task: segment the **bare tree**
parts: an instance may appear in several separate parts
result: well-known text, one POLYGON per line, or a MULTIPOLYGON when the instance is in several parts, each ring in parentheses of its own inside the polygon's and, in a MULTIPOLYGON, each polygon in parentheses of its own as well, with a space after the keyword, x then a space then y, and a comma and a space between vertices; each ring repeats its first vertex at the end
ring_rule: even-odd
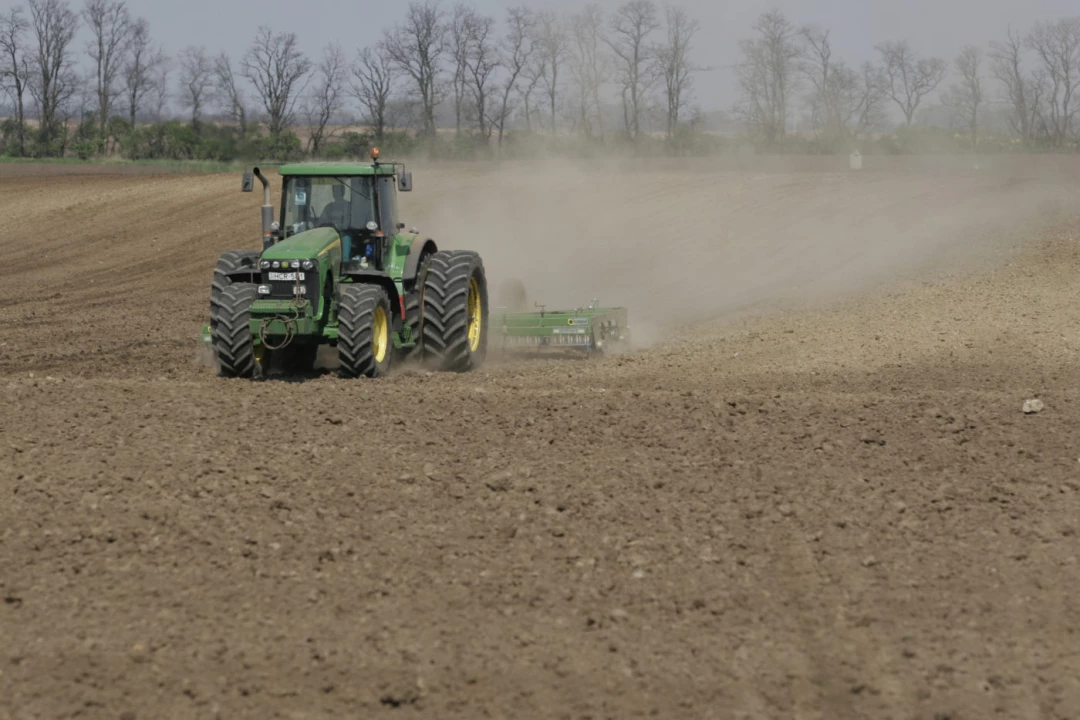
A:
POLYGON ((969 45, 964 47, 955 61, 955 66, 960 78, 959 82, 951 86, 944 100, 946 105, 951 106, 969 130, 973 151, 977 151, 979 111, 984 102, 984 96, 982 82, 982 66, 984 58, 983 51, 978 47, 969 45))
POLYGON ((735 68, 739 87, 740 99, 735 111, 750 130, 770 145, 782 140, 786 135, 789 96, 797 87, 796 71, 802 54, 794 25, 779 11, 771 11, 761 15, 753 27, 757 36, 740 41, 742 57, 735 68))
POLYGON ((42 145, 48 146, 61 136, 61 116, 68 102, 77 91, 78 81, 74 71, 70 47, 78 26, 78 18, 65 0, 29 0, 32 30, 37 42, 37 51, 30 64, 32 74, 29 89, 37 104, 40 127, 39 134, 42 145))
POLYGON ((1072 137, 1072 126, 1080 105, 1075 96, 1080 86, 1080 16, 1051 22, 1038 22, 1028 37, 1028 43, 1041 62, 1041 67, 1047 90, 1041 113, 1048 141, 1055 147, 1060 147, 1072 137))
POLYGON ((672 140, 678 130, 681 114, 689 101, 693 78, 693 73, 698 69, 691 63, 689 55, 692 47, 692 40, 699 30, 699 21, 691 18, 682 7, 668 6, 665 13, 666 19, 666 41, 657 48, 657 60, 664 87, 667 110, 667 139, 672 140))
POLYGON ((531 41, 533 52, 521 72, 522 79, 519 90, 520 99, 523 106, 523 112, 527 131, 531 133, 533 128, 532 121, 535 113, 539 111, 538 107, 535 111, 530 101, 535 91, 540 87, 547 76, 547 60, 544 52, 542 27, 539 13, 534 18, 531 36, 531 41))
POLYGON ((446 39, 447 31, 439 0, 425 0, 425 3, 413 2, 409 4, 404 22, 393 30, 387 44, 387 49, 394 64, 414 81, 421 105, 423 132, 432 138, 436 131, 434 110, 441 97, 438 79, 440 61, 446 50, 446 39))
POLYGON ((476 11, 461 2, 453 7, 447 27, 448 48, 453 69, 451 80, 454 97, 455 123, 455 134, 460 136, 465 106, 464 104, 467 86, 469 51, 472 33, 475 23, 476 11))
POLYGON ((305 79, 311 71, 312 63, 298 48, 296 34, 291 32, 273 33, 268 26, 261 26, 242 61, 242 73, 253 85, 268 116, 268 127, 271 139, 276 144, 282 133, 293 124, 296 104, 306 87, 305 79))
POLYGON ((237 77, 232 65, 231 59, 227 52, 222 52, 213 60, 213 69, 215 89, 221 103, 228 108, 230 117, 235 124, 241 138, 246 137, 247 127, 247 114, 243 92, 237 82, 237 77))
POLYGON ((198 128, 203 109, 208 96, 213 87, 213 65, 203 46, 189 46, 180 53, 180 75, 181 97, 184 107, 191 110, 191 122, 194 127, 198 128))
POLYGON ((528 69, 534 50, 535 15, 528 7, 521 6, 508 9, 506 18, 507 32, 502 45, 502 62, 506 69, 506 76, 502 85, 500 102, 494 119, 498 132, 498 146, 502 148, 506 123, 513 110, 512 101, 513 96, 528 69))
POLYGON ((846 143, 882 123, 883 82, 881 73, 871 63, 864 63, 860 70, 851 69, 842 59, 834 58, 831 43, 830 32, 808 27, 800 31, 805 47, 800 64, 803 75, 810 81, 811 89, 808 99, 811 123, 818 141, 825 150, 835 150, 839 144, 846 143))
POLYGON ((604 84, 610 80, 612 67, 604 35, 605 16, 601 6, 589 3, 570 19, 571 32, 570 71, 575 94, 576 112, 578 129, 585 137, 604 136, 604 131, 600 93, 604 84))
POLYGON ((155 123, 164 123, 166 109, 169 99, 169 77, 171 69, 168 62, 162 62, 157 66, 156 71, 152 72, 149 87, 151 92, 150 99, 152 103, 152 117, 155 123))
POLYGON ((619 80, 623 105, 625 130, 631 139, 636 139, 640 135, 642 118, 647 102, 647 96, 655 81, 652 50, 649 38, 660 26, 656 7, 652 0, 631 0, 617 8, 613 16, 607 41, 616 56, 617 76, 619 80))
POLYGON ((490 137, 494 121, 492 115, 493 109, 490 107, 494 90, 492 83, 494 73, 500 65, 500 59, 494 36, 495 19, 474 13, 470 21, 471 28, 466 32, 469 39, 467 57, 467 85, 472 98, 472 108, 480 135, 485 139, 490 137))
POLYGON ((559 75, 569 50, 569 43, 565 27, 560 18, 553 11, 545 11, 538 14, 537 35, 537 48, 539 64, 541 71, 540 78, 547 95, 549 110, 550 133, 555 136, 557 128, 557 106, 560 79, 559 75))
POLYGON ((844 136, 844 129, 841 125, 841 109, 838 102, 852 84, 853 75, 849 74, 845 78, 843 70, 837 67, 841 61, 834 60, 829 30, 822 31, 811 27, 804 27, 800 32, 807 49, 800 63, 801 70, 812 86, 812 93, 810 98, 811 116, 820 138, 828 144, 844 136))
POLYGON ((126 4, 123 0, 87 0, 82 15, 93 37, 86 48, 93 63, 95 71, 100 141, 104 144, 107 124, 113 105, 121 90, 117 81, 121 72, 131 33, 131 20, 126 4))
POLYGON ((343 50, 337 43, 330 43, 324 50, 321 58, 315 69, 315 84, 305 106, 305 115, 308 121, 309 137, 306 150, 311 154, 318 156, 325 143, 332 136, 327 136, 327 129, 331 120, 339 113, 345 103, 343 91, 347 67, 343 50))
POLYGON ((880 69, 870 62, 864 62, 858 74, 849 117, 850 121, 851 134, 857 138, 866 133, 885 124, 886 116, 883 105, 885 101, 885 79, 880 69))
POLYGON ((5 16, 0 16, 0 64, 0 83, 11 98, 16 110, 17 136, 19 156, 26 156, 25 127, 25 104, 24 100, 31 74, 27 46, 23 37, 30 26, 22 14, 22 8, 12 7, 5 16))
POLYGON ((990 43, 991 73, 1002 85, 1011 108, 1009 115, 1009 122, 1013 132, 1018 133, 1023 142, 1030 142, 1033 138, 1032 126, 1033 122, 1032 91, 1033 78, 1028 76, 1023 66, 1024 42, 1022 36, 1009 27, 1005 41, 994 41, 990 43))
POLYGON ((124 92, 128 106, 130 126, 134 129, 139 111, 145 98, 154 90, 154 86, 158 79, 159 71, 167 61, 160 47, 154 46, 150 35, 149 23, 143 18, 139 18, 132 25, 128 50, 128 56, 123 68, 124 92))
POLYGON ((499 61, 498 54, 493 35, 494 19, 480 14, 469 6, 458 3, 453 9, 448 26, 448 46, 453 68, 451 83, 454 95, 455 133, 460 136, 464 120, 473 120, 482 135, 488 136, 495 121, 489 122, 490 81, 499 61))
POLYGON ((351 93, 358 101, 366 114, 366 122, 371 125, 377 143, 382 143, 387 129, 390 100, 397 75, 397 69, 390 59, 390 53, 384 45, 380 44, 373 48, 365 48, 359 52, 352 69, 351 93))
POLYGON ((946 63, 938 58, 921 58, 917 56, 906 41, 900 42, 888 42, 881 44, 877 48, 882 57, 882 64, 888 96, 900 107, 905 117, 905 125, 910 126, 923 99, 937 88, 944 79, 947 71, 946 63))

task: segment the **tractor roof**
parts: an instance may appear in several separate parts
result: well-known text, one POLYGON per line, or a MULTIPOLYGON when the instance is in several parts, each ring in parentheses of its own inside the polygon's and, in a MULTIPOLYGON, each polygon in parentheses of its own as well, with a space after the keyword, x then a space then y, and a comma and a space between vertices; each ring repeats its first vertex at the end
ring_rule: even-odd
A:
POLYGON ((279 174, 283 176, 350 176, 395 175, 395 167, 392 163, 381 164, 377 167, 369 163, 356 163, 342 162, 328 163, 303 163, 284 165, 278 168, 279 174))

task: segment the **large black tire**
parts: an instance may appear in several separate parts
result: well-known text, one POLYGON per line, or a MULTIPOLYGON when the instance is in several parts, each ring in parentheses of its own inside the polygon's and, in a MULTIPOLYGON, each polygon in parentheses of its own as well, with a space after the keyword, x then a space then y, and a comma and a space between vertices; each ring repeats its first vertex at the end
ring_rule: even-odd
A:
POLYGON ((423 279, 423 302, 421 330, 424 360, 441 371, 466 372, 478 368, 484 361, 487 349, 488 319, 488 294, 485 271, 479 254, 471 251, 437 252, 432 256, 423 279), (470 337, 470 329, 474 329, 479 337, 470 337))
POLYGON ((253 284, 239 283, 226 286, 218 299, 218 312, 216 325, 211 329, 212 342, 219 368, 219 374, 224 377, 249 377, 262 372, 262 368, 256 360, 253 340, 249 325, 251 305, 257 297, 257 289, 253 284))
POLYGON ((411 328, 411 336, 416 343, 413 347, 400 349, 399 355, 401 360, 407 362, 418 361, 422 359, 421 316, 421 306, 422 302, 421 293, 418 286, 417 290, 405 292, 405 301, 406 317, 404 323, 411 328))
POLYGON ((423 358, 422 330, 421 326, 424 279, 434 251, 422 251, 418 260, 416 278, 410 283, 406 283, 404 299, 406 311, 404 325, 410 328, 415 345, 409 348, 402 348, 399 352, 400 360, 407 362, 422 362, 423 358))
POLYGON ((215 266, 212 282, 210 315, 212 328, 214 324, 220 307, 220 299, 226 288, 235 284, 234 277, 246 275, 255 276, 259 273, 258 262, 259 264, 260 253, 255 251, 245 251, 232 250, 222 253, 215 266))
POLYGON ((340 294, 338 340, 338 351, 341 375, 348 378, 363 377, 379 377, 388 373, 394 353, 392 339, 393 330, 390 301, 384 289, 375 285, 355 284, 342 284, 340 294))

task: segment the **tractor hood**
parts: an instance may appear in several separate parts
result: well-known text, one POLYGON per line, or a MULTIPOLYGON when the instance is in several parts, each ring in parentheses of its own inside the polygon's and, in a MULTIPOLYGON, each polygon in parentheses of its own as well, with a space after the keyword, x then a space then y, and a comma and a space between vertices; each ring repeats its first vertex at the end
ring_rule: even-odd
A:
POLYGON ((292 236, 275 244, 263 252, 262 258, 269 260, 295 260, 316 259, 321 260, 334 253, 340 261, 341 249, 341 240, 336 230, 329 227, 323 227, 306 231, 292 236))

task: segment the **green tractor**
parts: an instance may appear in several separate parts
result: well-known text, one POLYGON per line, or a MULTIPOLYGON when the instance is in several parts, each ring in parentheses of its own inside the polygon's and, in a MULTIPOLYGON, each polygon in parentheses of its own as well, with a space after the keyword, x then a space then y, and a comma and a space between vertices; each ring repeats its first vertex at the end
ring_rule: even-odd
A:
POLYGON ((264 192, 262 251, 232 250, 221 254, 213 275, 209 324, 203 328, 202 341, 212 350, 220 375, 228 377, 266 377, 272 367, 291 373, 313 370, 319 346, 336 347, 341 375, 351 378, 384 376, 396 360, 417 360, 438 370, 464 372, 480 367, 487 353, 488 291, 484 266, 478 252, 440 250, 431 238, 422 239, 399 220, 398 193, 412 191, 412 177, 400 163, 380 162, 377 148, 370 163, 305 163, 279 167, 283 183, 279 220, 274 219, 269 182, 259 168, 244 174, 242 190, 250 193, 257 177, 264 192))

